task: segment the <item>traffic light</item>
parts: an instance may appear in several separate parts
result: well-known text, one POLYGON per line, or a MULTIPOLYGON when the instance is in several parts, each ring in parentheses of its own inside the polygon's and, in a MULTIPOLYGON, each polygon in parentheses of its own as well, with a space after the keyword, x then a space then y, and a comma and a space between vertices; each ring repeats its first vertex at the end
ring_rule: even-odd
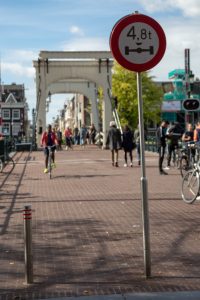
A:
POLYGON ((197 99, 187 99, 183 101, 183 106, 185 110, 190 111, 198 110, 200 106, 199 100, 197 99))

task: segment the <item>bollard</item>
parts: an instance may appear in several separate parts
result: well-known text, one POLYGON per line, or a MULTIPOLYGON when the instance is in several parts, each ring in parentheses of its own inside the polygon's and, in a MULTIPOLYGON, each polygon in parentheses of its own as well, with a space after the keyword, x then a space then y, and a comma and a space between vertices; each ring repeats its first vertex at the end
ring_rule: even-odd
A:
POLYGON ((24 222, 24 249, 25 269, 25 279, 27 284, 33 283, 33 266, 32 247, 32 214, 31 205, 25 205, 24 208, 23 212, 24 222))

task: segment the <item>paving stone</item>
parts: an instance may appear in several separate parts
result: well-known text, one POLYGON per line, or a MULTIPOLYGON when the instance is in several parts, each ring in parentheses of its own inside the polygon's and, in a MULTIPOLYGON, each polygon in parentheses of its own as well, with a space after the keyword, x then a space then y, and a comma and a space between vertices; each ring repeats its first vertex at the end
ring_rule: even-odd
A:
POLYGON ((88 146, 83 150, 78 146, 72 151, 60 151, 56 153, 56 167, 53 171, 53 179, 49 179, 48 174, 43 174, 44 164, 43 151, 33 152, 17 152, 14 157, 16 164, 11 173, 8 165, 0 175, 0 263, 1 267, 0 284, 0 300, 21 299, 42 299, 75 296, 107 295, 132 293, 192 291, 198 290, 200 285, 199 271, 200 267, 199 210, 199 201, 189 206, 181 200, 181 178, 177 169, 171 168, 168 176, 160 176, 158 170, 158 157, 156 153, 146 152, 146 166, 148 185, 150 232, 152 277, 146 281, 144 273, 142 213, 140 183, 141 171, 136 162, 136 152, 134 156, 133 168, 124 168, 123 152, 120 153, 119 169, 111 166, 110 151, 88 146), (24 259, 23 209, 26 204, 32 204, 33 265, 34 283, 30 285, 25 284, 24 259))

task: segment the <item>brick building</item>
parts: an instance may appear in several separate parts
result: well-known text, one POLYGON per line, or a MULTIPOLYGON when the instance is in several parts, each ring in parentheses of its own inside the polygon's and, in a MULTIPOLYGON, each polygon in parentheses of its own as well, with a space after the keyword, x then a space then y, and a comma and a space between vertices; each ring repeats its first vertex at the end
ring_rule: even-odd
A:
POLYGON ((28 124, 28 105, 26 101, 25 94, 25 89, 23 84, 12 83, 11 85, 1 85, 1 97, 0 101, 1 117, 1 131, 3 136, 10 137, 16 137, 23 136, 27 134, 28 124))

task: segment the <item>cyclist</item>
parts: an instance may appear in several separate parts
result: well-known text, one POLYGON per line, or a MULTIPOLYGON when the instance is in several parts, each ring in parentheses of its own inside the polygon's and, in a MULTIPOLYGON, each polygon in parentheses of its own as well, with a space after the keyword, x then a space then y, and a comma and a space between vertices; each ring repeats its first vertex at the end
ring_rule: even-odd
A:
POLYGON ((44 132, 43 132, 42 136, 41 143, 44 148, 45 160, 45 166, 44 173, 48 173, 48 167, 49 151, 48 146, 52 147, 51 148, 52 162, 52 167, 55 167, 55 155, 56 145, 58 144, 55 132, 53 132, 52 128, 53 127, 49 124, 46 131, 44 132))

